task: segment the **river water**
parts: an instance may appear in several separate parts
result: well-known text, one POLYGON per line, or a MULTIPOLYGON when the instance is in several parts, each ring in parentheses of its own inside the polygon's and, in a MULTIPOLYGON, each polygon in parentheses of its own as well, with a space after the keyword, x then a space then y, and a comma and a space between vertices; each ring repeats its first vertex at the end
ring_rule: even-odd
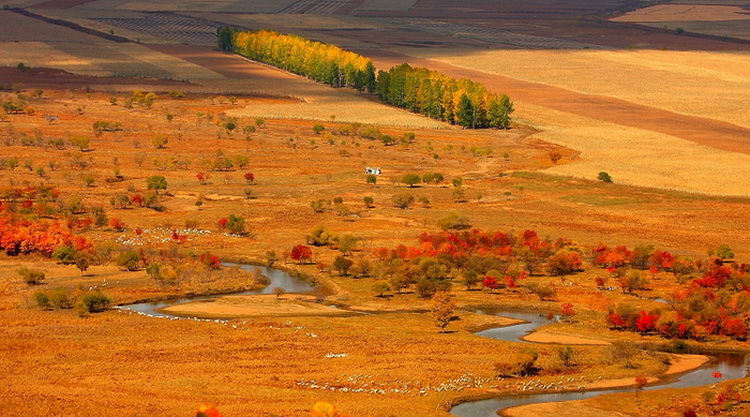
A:
MULTIPOLYGON (((515 395, 506 395, 494 398, 463 403, 453 407, 450 411, 452 415, 462 417, 497 417, 497 411, 517 406, 540 403, 580 400, 606 394, 622 392, 633 392, 633 387, 575 392, 515 395)), ((750 364, 750 355, 727 353, 716 354, 712 353, 702 353, 712 357, 710 362, 697 369, 681 374, 668 377, 653 385, 643 388, 647 390, 655 390, 669 388, 684 388, 711 385, 718 381, 712 374, 720 371, 723 379, 735 379, 747 376, 747 369, 750 364)), ((524 342, 521 338, 539 327, 551 322, 546 316, 536 313, 505 311, 474 311, 481 314, 490 314, 526 320, 526 323, 489 329, 476 333, 478 335, 508 342, 524 342)))
MULTIPOLYGON (((260 270, 258 271, 270 279, 270 284, 262 289, 258 290, 235 293, 230 295, 249 295, 272 294, 274 289, 278 287, 282 288, 288 293, 306 293, 311 292, 316 288, 313 284, 291 276, 287 272, 277 269, 261 266, 242 264, 223 263, 222 265, 229 267, 238 266, 242 269, 248 271, 260 270)), ((180 317, 158 311, 165 307, 184 303, 219 298, 228 294, 220 294, 218 295, 189 297, 170 300, 140 303, 121 306, 118 309, 129 311, 133 311, 147 316, 156 317, 162 317, 174 319, 192 318, 188 317, 180 317)))
MULTIPOLYGON (((575 392, 515 395, 506 395, 494 398, 463 403, 453 407, 450 411, 452 415, 462 417, 496 417, 499 410, 526 404, 579 400, 605 394, 623 392, 633 392, 633 387, 575 392)), ((747 369, 750 364, 748 356, 741 354, 707 354, 713 358, 710 362, 699 368, 686 373, 670 377, 654 385, 645 387, 645 391, 668 388, 683 388, 709 385, 718 382, 713 376, 713 372, 721 372, 723 379, 735 379, 747 376, 747 369)), ((477 335, 507 342, 529 343, 520 339, 540 327, 553 322, 544 314, 530 312, 486 309, 473 311, 479 314, 488 314, 525 320, 520 324, 487 329, 476 333, 477 335)), ((240 268, 250 271, 257 269, 270 279, 270 284, 261 290, 236 293, 230 295, 246 295, 271 294, 274 288, 281 287, 288 293, 309 293, 315 289, 313 284, 293 277, 284 271, 261 266, 237 264, 240 268)), ((148 316, 176 319, 194 319, 190 317, 177 317, 157 310, 172 305, 221 297, 228 294, 221 295, 188 297, 173 300, 132 304, 118 307, 122 309, 132 311, 148 316)), ((223 264, 230 267, 236 264, 223 264)))

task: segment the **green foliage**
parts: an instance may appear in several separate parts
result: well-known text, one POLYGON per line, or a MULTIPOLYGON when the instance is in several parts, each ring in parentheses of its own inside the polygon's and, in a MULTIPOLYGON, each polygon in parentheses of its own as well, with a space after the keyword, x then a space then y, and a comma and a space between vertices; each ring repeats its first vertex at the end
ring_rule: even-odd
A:
POLYGON ((338 271, 341 276, 348 275, 350 269, 353 265, 355 263, 351 260, 343 256, 339 256, 334 259, 333 268, 338 271))
POLYGON ((73 301, 71 292, 68 288, 64 287, 56 287, 53 291, 49 296, 49 300, 52 306, 58 309, 69 309, 73 308, 73 301))
POLYGON ((408 208, 414 201, 414 197, 410 194, 397 194, 392 197, 392 201, 394 205, 399 208, 404 209, 408 208))
POLYGON ((384 293, 391 290, 390 286, 387 281, 376 281, 371 288, 374 292, 378 293, 378 296, 382 297, 384 293))
POLYGON ((440 229, 445 230, 462 230, 470 228, 471 226, 470 220, 465 216, 460 215, 458 212, 451 212, 451 213, 439 220, 437 224, 440 229))
POLYGON ((362 198, 366 208, 370 208, 374 207, 374 198, 371 196, 366 196, 362 198))
POLYGON ((335 233, 327 229, 324 226, 320 225, 314 228, 307 236, 307 243, 316 246, 331 246, 337 243, 339 238, 335 233))
POLYGON ((380 99, 395 106, 436 119, 459 124, 465 127, 476 128, 481 127, 508 128, 510 124, 510 115, 513 111, 513 104, 507 96, 491 93, 481 84, 465 79, 457 80, 440 73, 422 68, 413 68, 406 63, 392 68, 388 72, 379 70, 376 82, 376 92, 380 99))
POLYGON ((158 134, 152 139, 152 143, 155 148, 159 149, 163 149, 166 145, 168 142, 168 136, 165 134, 158 134))
POLYGON ((245 234, 245 222, 244 218, 230 214, 227 220, 226 227, 228 231, 234 234, 245 234))
POLYGON ((420 182, 421 180, 420 176, 416 174, 407 174, 402 177, 401 182, 408 185, 410 187, 412 187, 420 182))
POLYGON ((478 274, 474 271, 472 270, 468 270, 463 273, 463 282, 466 286, 468 291, 469 290, 475 285, 476 285, 481 281, 478 274))
POLYGON ((30 269, 25 267, 21 267, 18 271, 19 274, 24 280, 28 285, 36 285, 41 283, 45 278, 45 274, 43 271, 35 269, 30 269))
POLYGON ((34 295, 35 300, 39 306, 40 307, 44 309, 50 309, 53 307, 48 294, 40 291, 41 292, 35 292, 34 295))
POLYGON ((351 252, 355 247, 359 240, 356 236, 350 234, 346 234, 338 237, 338 250, 345 254, 351 252))
POLYGON ((714 249, 708 251, 709 256, 715 256, 721 259, 732 259, 735 257, 735 253, 732 250, 728 244, 723 244, 718 247, 714 249))
POLYGON ((377 181, 377 176, 373 174, 369 174, 366 178, 366 183, 369 184, 375 185, 377 181))
POLYGON ((89 291, 80 296, 77 302, 76 306, 79 312, 84 313, 95 313, 104 311, 108 309, 110 304, 110 299, 98 290, 96 291, 89 291))
POLYGON ((603 171, 598 174, 597 179, 600 181, 608 183, 612 183, 613 181, 610 175, 606 172, 603 172, 603 171))
POLYGON ((75 263, 75 258, 76 252, 74 248, 70 246, 60 246, 53 252, 52 257, 64 265, 71 265, 75 263))
POLYGON ((167 188, 167 182, 164 176, 157 175, 147 178, 147 188, 150 190, 155 190, 156 193, 158 193, 158 190, 165 189, 167 188))
POLYGON ((129 271, 136 271, 140 269, 142 262, 142 256, 140 252, 135 250, 129 250, 131 251, 124 252, 118 257, 117 261, 117 265, 123 267, 129 271))
POLYGON ((73 145, 79 148, 82 152, 84 151, 89 147, 90 141, 89 137, 85 136, 73 136, 69 138, 69 142, 73 145))
POLYGON ((312 129, 314 133, 319 134, 325 130, 325 129, 324 125, 320 124, 316 124, 314 125, 313 125, 312 129))

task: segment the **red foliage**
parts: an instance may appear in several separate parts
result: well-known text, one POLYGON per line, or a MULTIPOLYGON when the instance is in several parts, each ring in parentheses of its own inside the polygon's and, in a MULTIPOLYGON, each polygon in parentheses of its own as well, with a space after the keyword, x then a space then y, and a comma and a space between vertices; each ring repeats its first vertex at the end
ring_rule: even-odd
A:
POLYGON ((93 252, 93 244, 83 237, 73 235, 69 228, 65 228, 58 222, 31 221, 25 220, 14 220, 9 217, 0 217, 0 249, 9 255, 29 254, 36 252, 49 256, 60 246, 71 246, 80 251, 93 252))
POLYGON ((567 303, 562 304, 561 309, 561 315, 564 317, 571 317, 575 315, 576 313, 573 307, 572 303, 569 302, 567 303))
POLYGON ((492 291, 498 288, 499 284, 497 278, 489 275, 487 275, 483 281, 483 285, 485 288, 489 288, 491 292, 492 291))
POLYGON ((142 236, 143 230, 140 228, 136 228, 135 231, 136 235, 140 236, 141 234, 142 236))
POLYGON ((184 244, 187 240, 187 235, 181 235, 176 231, 178 230, 172 230, 172 240, 179 244, 184 244))
POLYGON ((617 313, 613 312, 612 312, 607 315, 606 320, 610 327, 615 328, 621 328, 625 327, 626 324, 624 319, 617 313))
POLYGON ((646 313, 645 311, 640 311, 640 317, 636 321, 636 327, 640 332, 645 333, 654 330, 656 322, 659 318, 659 315, 646 313))
POLYGON ((693 280, 693 283, 702 287, 721 288, 723 287, 732 274, 732 269, 727 266, 721 266, 713 264, 713 265, 701 278, 693 280))
POLYGON ((112 218, 109 223, 112 228, 116 231, 120 232, 124 231, 127 226, 126 225, 126 224, 117 218, 112 218))
POLYGON ((291 258, 299 262, 300 264, 305 263, 312 258, 312 252, 311 248, 305 245, 300 244, 293 247, 290 254, 291 258))
POLYGON ((712 376, 716 379, 721 379, 723 376, 721 372, 716 371, 712 373, 712 376))
POLYGON ((246 181, 250 183, 254 182, 255 178, 254 173, 250 172, 246 172, 248 173, 245 173, 243 177, 244 177, 246 181))
POLYGON ((219 257, 215 256, 208 252, 204 252, 200 257, 200 261, 210 268, 213 269, 219 269, 221 265, 221 263, 218 258, 219 257))
POLYGON ((507 288, 516 288, 517 286, 515 279, 511 276, 505 276, 503 280, 504 280, 504 284, 505 284, 507 288))
POLYGON ((596 285, 598 288, 602 288, 605 287, 605 282, 603 278, 602 277, 598 277, 595 279, 596 285))
POLYGON ((227 223, 228 223, 228 219, 226 218, 220 218, 218 222, 221 228, 223 229, 225 228, 227 223))
POLYGON ((213 406, 214 405, 208 404, 202 404, 198 409, 196 413, 196 417, 221 417, 220 411, 213 406))
POLYGON ((196 178, 198 179, 200 184, 202 185, 206 184, 207 178, 206 174, 202 172, 200 172, 196 174, 196 178))
POLYGON ((131 204, 141 207, 143 207, 144 203, 142 196, 139 194, 135 194, 130 197, 131 204))

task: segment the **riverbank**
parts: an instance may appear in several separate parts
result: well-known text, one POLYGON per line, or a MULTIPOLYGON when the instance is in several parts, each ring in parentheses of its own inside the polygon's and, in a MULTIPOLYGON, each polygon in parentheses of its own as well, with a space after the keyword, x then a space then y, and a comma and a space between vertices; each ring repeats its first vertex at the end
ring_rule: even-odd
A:
MULTIPOLYGON (((632 416, 620 412, 592 407, 590 403, 584 403, 582 399, 577 401, 550 402, 518 406, 499 411, 498 415, 505 417, 532 417, 543 416, 570 417, 599 417, 603 415, 616 417, 621 416, 632 416)), ((670 357, 672 361, 667 371, 659 377, 647 377, 648 383, 653 384, 669 376, 688 372, 701 367, 711 359, 703 355, 671 354, 670 357)), ((634 386, 635 382, 634 378, 620 378, 598 381, 581 385, 583 390, 595 390, 634 386)))
POLYGON ((325 316, 343 316, 357 314, 350 311, 339 309, 316 303, 316 297, 309 295, 282 295, 278 297, 273 295, 236 296, 228 295, 219 298, 179 304, 159 309, 158 312, 181 317, 216 318, 272 317, 325 316))

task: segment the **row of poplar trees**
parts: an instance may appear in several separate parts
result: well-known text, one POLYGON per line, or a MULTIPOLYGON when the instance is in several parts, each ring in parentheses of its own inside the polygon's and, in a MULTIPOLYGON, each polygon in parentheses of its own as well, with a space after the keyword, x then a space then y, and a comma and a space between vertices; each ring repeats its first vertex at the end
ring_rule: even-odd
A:
POLYGON ((479 83, 464 79, 457 80, 441 73, 422 68, 413 68, 406 63, 392 68, 388 71, 379 71, 376 79, 375 68, 370 59, 332 45, 309 40, 292 34, 283 34, 269 30, 243 31, 228 27, 221 27, 218 31, 219 49, 237 53, 251 59, 269 64, 335 87, 349 87, 376 94, 383 102, 436 119, 458 124, 466 128, 509 128, 513 106, 508 96, 495 94, 479 83))

